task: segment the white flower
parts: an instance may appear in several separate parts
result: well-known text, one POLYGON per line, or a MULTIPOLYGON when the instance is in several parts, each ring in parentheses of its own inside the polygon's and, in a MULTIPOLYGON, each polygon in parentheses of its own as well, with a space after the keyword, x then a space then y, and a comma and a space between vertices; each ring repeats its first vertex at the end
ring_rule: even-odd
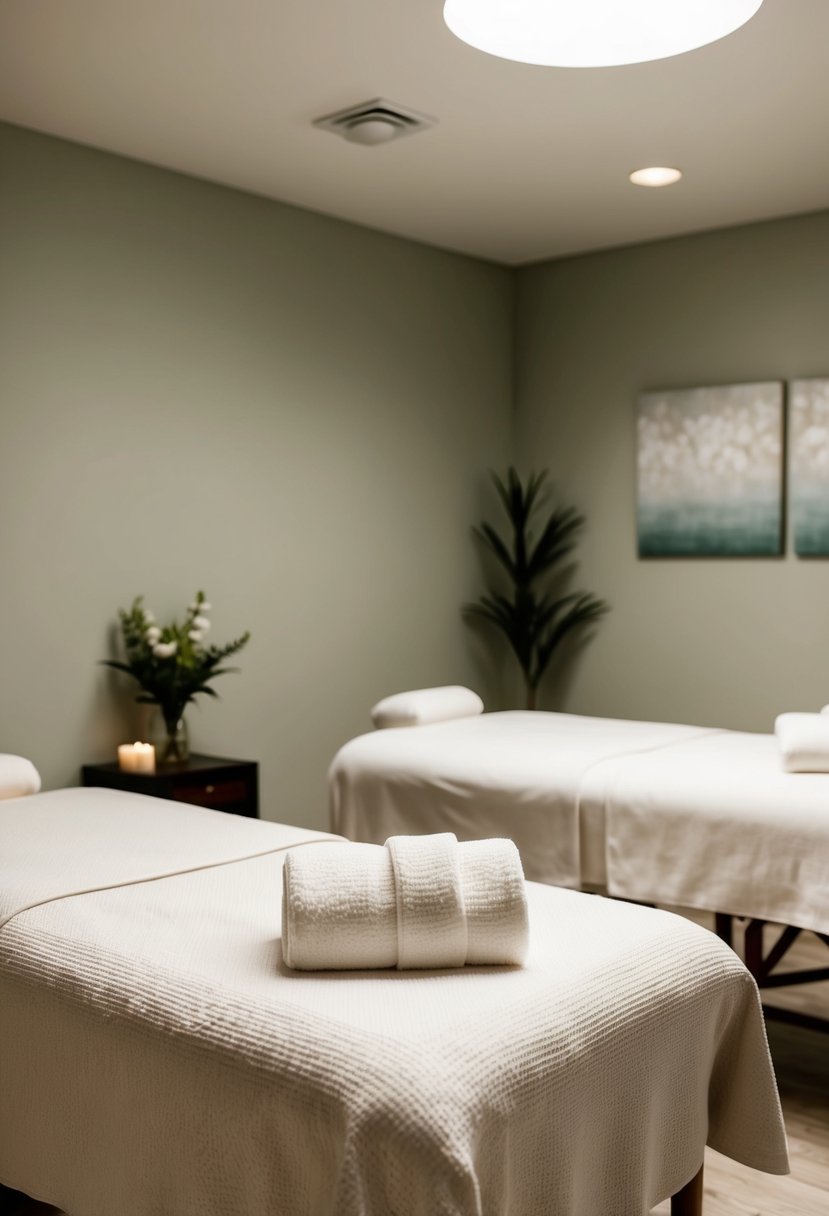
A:
POLYGON ((167 658, 172 657, 176 653, 178 646, 177 642, 173 641, 165 643, 159 642, 153 646, 153 653, 156 658, 167 658))
POLYGON ((200 606, 198 602, 194 601, 188 605, 188 611, 192 613, 196 613, 200 610, 200 606))
POLYGON ((194 643, 201 643, 203 636, 203 632, 196 629, 191 629, 188 634, 189 639, 194 643))
POLYGON ((211 624, 210 620, 206 617, 197 614, 192 621, 192 628, 205 632, 210 628, 211 624))
POLYGON ((156 618, 154 613, 150 610, 144 610, 143 615, 145 625, 149 625, 154 623, 156 618))
POLYGON ((160 628, 156 625, 151 625, 146 632, 146 640, 149 646, 154 647, 159 642, 162 632, 160 628))
POLYGON ((209 602, 205 601, 201 601, 203 602, 198 606, 201 612, 209 612, 213 606, 209 602))

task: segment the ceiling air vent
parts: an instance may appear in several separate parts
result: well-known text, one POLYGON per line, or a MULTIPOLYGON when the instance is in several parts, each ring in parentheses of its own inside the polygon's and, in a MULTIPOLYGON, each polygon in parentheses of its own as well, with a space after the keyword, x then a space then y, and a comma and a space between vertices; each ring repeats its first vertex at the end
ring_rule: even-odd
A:
POLYGON ((337 133, 352 142, 370 146, 389 142, 400 137, 425 129, 435 124, 436 119, 382 99, 374 99, 313 121, 315 126, 337 133))

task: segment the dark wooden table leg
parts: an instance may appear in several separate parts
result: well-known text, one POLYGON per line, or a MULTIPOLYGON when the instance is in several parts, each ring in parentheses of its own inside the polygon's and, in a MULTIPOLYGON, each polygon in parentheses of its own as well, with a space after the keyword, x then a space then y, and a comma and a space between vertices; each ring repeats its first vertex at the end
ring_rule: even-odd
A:
POLYGON ((728 946, 733 948, 733 918, 730 914, 715 912, 715 932, 728 946))
POLYGON ((698 1172, 690 1182, 671 1198, 671 1216, 702 1216, 703 1206, 703 1167, 701 1166, 698 1172))
POLYGON ((759 986, 765 978, 765 971, 763 955, 763 932, 765 921, 752 918, 746 925, 743 938, 745 965, 759 986))

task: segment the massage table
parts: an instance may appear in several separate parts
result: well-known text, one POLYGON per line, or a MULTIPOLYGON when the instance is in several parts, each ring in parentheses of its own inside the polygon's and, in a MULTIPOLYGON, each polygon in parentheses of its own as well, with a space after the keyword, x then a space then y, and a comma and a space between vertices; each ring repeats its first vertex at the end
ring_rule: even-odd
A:
MULTIPOLYGON (((528 879, 564 887, 603 890, 622 899, 699 909, 717 914, 717 931, 730 943, 737 918, 745 918, 745 961, 762 987, 829 979, 829 967, 805 972, 774 972, 801 929, 813 931, 829 946, 829 774, 783 772, 774 736, 680 725, 598 718, 536 711, 491 713, 374 732, 349 741, 337 754, 330 769, 331 827, 352 840, 380 843, 392 834, 451 831, 461 840, 501 835, 515 840, 528 879), (763 955, 763 929, 766 922, 788 926, 768 954, 763 955)), ((823 1028, 823 1023, 802 1014, 788 1018, 823 1028)))
POLYGON ((525 967, 471 967, 449 971, 291 972, 282 962, 280 936, 281 870, 287 849, 325 849, 337 837, 109 789, 69 789, 0 801, 0 1183, 82 1216, 550 1216, 640 1216, 671 1195, 675 1216, 696 1216, 700 1209, 700 1169, 705 1144, 761 1171, 787 1172, 785 1138, 756 986, 737 957, 712 934, 669 913, 529 882, 530 950, 525 967))

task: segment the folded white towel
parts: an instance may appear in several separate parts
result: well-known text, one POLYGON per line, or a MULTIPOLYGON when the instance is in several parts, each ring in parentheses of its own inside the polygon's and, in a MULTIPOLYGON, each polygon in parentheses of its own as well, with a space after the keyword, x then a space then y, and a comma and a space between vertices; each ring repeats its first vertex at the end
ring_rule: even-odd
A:
POLYGON ((399 836, 390 838, 385 844, 392 861, 395 882, 398 949, 398 969, 463 967, 467 956, 467 927, 457 838, 449 832, 421 837, 399 836))
POLYGON ((823 707, 822 708, 820 712, 823 714, 829 714, 829 704, 828 704, 823 707))
POLYGON ((20 756, 11 754, 0 754, 0 799, 9 799, 38 793, 41 787, 41 779, 37 770, 30 760, 20 756))
POLYGON ((829 772, 829 714, 819 713, 785 713, 778 716, 775 722, 775 732, 780 750, 782 767, 788 772, 829 772))
POLYGON ((392 837, 384 846, 344 843, 294 849, 286 855, 283 876, 282 934, 283 958, 288 966, 300 970, 461 967, 466 964, 517 965, 524 962, 528 945, 528 918, 523 872, 514 842, 499 839, 459 843, 451 833, 417 837, 392 837))
POLYGON ((371 718, 375 728, 380 729, 419 725, 478 715, 484 711, 484 704, 478 694, 463 686, 443 686, 402 692, 385 698, 376 704, 371 711, 371 718))

